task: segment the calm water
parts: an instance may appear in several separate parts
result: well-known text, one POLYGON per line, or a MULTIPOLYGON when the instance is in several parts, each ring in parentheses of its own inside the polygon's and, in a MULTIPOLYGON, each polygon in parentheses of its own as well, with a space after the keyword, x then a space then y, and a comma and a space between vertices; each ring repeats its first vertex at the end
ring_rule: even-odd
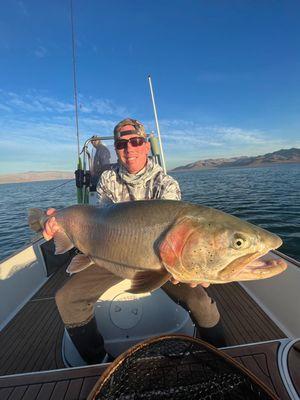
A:
MULTIPOLYGON (((183 200, 206 205, 217 208, 265 228, 281 236, 284 242, 281 251, 295 258, 300 260, 300 164, 296 165, 281 165, 269 167, 242 169, 224 169, 177 173, 172 175, 179 181, 183 195, 183 200)), ((30 241, 34 235, 27 226, 27 209, 33 207, 47 208, 51 206, 58 208, 69 205, 74 204, 76 200, 76 193, 74 181, 57 188, 56 187, 68 181, 51 181, 17 184, 10 184, 0 185, 0 238, 0 259, 5 258, 11 253, 30 241)))

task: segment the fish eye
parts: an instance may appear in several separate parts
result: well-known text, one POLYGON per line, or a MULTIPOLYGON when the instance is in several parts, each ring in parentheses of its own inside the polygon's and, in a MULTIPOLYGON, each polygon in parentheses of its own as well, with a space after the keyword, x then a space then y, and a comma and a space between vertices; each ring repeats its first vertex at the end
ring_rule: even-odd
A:
POLYGON ((246 238, 239 234, 240 235, 235 235, 232 242, 232 246, 233 248, 238 250, 244 248, 246 246, 247 242, 246 238))

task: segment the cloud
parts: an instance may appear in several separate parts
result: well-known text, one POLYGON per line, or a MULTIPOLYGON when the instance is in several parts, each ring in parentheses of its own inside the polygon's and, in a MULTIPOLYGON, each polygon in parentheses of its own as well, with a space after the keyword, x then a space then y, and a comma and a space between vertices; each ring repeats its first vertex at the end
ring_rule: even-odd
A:
POLYGON ((0 104, 0 111, 3 111, 8 112, 12 111, 11 108, 4 104, 0 104))
POLYGON ((43 58, 45 57, 47 53, 47 49, 45 47, 40 45, 41 46, 39 46, 35 49, 34 53, 37 58, 43 58))
MULTIPOLYGON (((22 94, 0 90, 0 116, 1 120, 0 135, 0 145, 1 173, 10 172, 17 172, 23 168, 29 168, 33 170, 41 170, 54 169, 69 170, 73 168, 77 158, 77 146, 74 116, 74 107, 71 99, 63 99, 52 97, 47 94, 34 91, 22 94)), ((237 126, 213 125, 204 125, 194 120, 176 119, 161 119, 160 127, 167 163, 169 168, 189 163, 200 159, 262 154, 284 148, 299 147, 300 143, 288 136, 280 137, 272 131, 266 131, 237 126)), ((113 127, 122 117, 132 114, 121 105, 116 104, 114 100, 80 96, 79 125, 81 147, 86 139, 96 134, 103 136, 112 136, 113 127)), ((147 132, 156 131, 154 120, 150 119, 144 121, 147 132)))
POLYGON ((200 124, 194 121, 180 120, 161 120, 160 125, 162 132, 164 132, 164 140, 171 144, 177 145, 183 142, 185 145, 192 146, 210 146, 215 147, 227 145, 244 144, 261 144, 269 142, 269 136, 266 132, 258 130, 250 130, 237 127, 232 127, 212 125, 208 126, 200 124))
MULTIPOLYGON (((30 170, 74 170, 77 162, 77 140, 74 119, 58 117, 60 118, 45 119, 41 122, 33 119, 22 120, 12 120, 4 119, 0 132, 0 173, 20 172, 30 170)), ((116 121, 102 120, 82 119, 80 122, 80 149, 86 139, 95 134, 106 136, 110 136, 116 121)))
POLYGON ((269 140, 268 136, 265 132, 257 130, 251 130, 243 129, 235 127, 220 127, 212 127, 212 131, 217 135, 225 142, 232 143, 237 141, 241 143, 250 144, 266 144, 269 140))
POLYGON ((79 97, 79 102, 80 110, 81 112, 86 114, 95 113, 109 115, 126 115, 126 108, 121 106, 117 106, 112 100, 104 99, 99 99, 85 98, 82 96, 79 97))
POLYGON ((98 54, 99 52, 98 46, 94 44, 91 45, 92 51, 93 53, 98 54))
MULTIPOLYGON (((242 127, 215 125, 204 125, 192 120, 183 120, 175 119, 173 120, 160 120, 160 126, 161 134, 168 167, 172 168, 179 165, 182 165, 202 159, 241 156, 245 155, 252 156, 263 154, 284 148, 299 147, 300 142, 287 137, 278 137, 271 131, 267 131, 256 129, 250 129, 242 127)), ((146 121, 145 125, 150 132, 154 127, 154 121, 146 121)))
POLYGON ((18 2, 17 0, 17 4, 19 8, 19 9, 23 15, 28 16, 29 14, 29 13, 23 1, 19 0, 18 2))
MULTIPOLYGON (((14 113, 30 112, 33 114, 43 113, 44 114, 52 114, 50 113, 59 114, 74 113, 74 105, 72 100, 68 101, 62 101, 62 100, 32 91, 21 95, 14 92, 6 92, 0 89, 0 110, 8 111, 10 110, 14 113)), ((120 116, 129 115, 128 111, 125 107, 116 104, 113 100, 88 97, 79 94, 79 113, 87 115, 98 115, 120 116)))
MULTIPOLYGON (((1 120, 0 135, 0 173, 20 171, 22 165, 27 166, 32 164, 31 170, 61 169, 65 170, 74 168, 77 155, 77 141, 75 129, 74 108, 72 100, 59 99, 33 90, 23 94, 5 91, 0 89, 0 116, 1 120)), ((81 147, 86 139, 96 134, 111 137, 113 128, 120 118, 128 114, 126 108, 109 99, 104 99, 80 96, 79 123, 80 141, 81 147)))

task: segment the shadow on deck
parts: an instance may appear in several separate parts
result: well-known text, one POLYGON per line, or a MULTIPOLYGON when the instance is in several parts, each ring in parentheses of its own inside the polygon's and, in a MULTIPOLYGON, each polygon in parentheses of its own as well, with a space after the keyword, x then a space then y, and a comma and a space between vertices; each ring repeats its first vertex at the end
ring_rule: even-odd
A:
MULTIPOLYGON (((61 287, 68 277, 63 266, 50 277, 43 287, 39 290, 0 333, 0 375, 8 375, 27 372, 40 371, 64 368, 61 352, 62 339, 64 328, 56 307, 54 296, 57 289, 61 287)), ((212 285, 208 290, 209 294, 217 301, 223 322, 228 346, 272 340, 284 338, 286 336, 252 299, 237 282, 223 285, 212 285)))

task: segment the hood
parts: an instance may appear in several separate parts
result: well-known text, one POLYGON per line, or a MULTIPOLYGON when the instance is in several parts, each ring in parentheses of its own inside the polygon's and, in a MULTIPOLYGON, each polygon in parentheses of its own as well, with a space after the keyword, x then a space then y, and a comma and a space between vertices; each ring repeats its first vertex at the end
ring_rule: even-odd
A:
POLYGON ((158 173, 162 171, 162 169, 159 165, 154 163, 153 160, 152 160, 148 158, 148 161, 146 166, 141 171, 136 174, 130 174, 121 164, 118 171, 118 174, 123 181, 128 185, 137 187, 140 186, 144 186, 146 182, 153 179, 158 173))

